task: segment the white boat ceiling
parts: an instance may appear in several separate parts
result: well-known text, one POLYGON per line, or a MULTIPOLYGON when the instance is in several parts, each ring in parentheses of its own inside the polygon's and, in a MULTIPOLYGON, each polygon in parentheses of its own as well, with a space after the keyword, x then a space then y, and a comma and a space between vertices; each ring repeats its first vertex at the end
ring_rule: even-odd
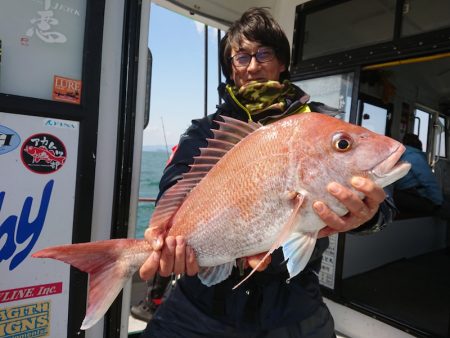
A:
POLYGON ((295 14, 295 8, 297 5, 309 1, 293 0, 229 0, 225 1, 221 0, 153 0, 154 3, 183 15, 189 16, 198 21, 225 30, 234 21, 239 18, 244 11, 251 7, 267 7, 270 12, 278 19, 286 15, 280 12, 288 9, 293 18, 295 14))

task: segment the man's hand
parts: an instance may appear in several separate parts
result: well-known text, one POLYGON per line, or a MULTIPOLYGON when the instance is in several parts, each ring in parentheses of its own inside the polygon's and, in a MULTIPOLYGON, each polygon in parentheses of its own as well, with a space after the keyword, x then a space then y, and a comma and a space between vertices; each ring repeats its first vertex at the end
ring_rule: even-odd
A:
POLYGON ((327 225, 326 227, 320 230, 318 237, 325 237, 340 232, 345 232, 356 228, 368 221, 375 215, 378 210, 380 203, 382 203, 386 196, 384 190, 370 179, 359 177, 353 177, 351 183, 355 189, 363 193, 365 197, 362 201, 356 193, 345 187, 335 182, 330 183, 327 187, 328 192, 341 202, 349 211, 346 215, 340 217, 330 209, 322 202, 316 201, 313 205, 316 212, 327 225))
POLYGON ((194 252, 191 247, 187 246, 183 236, 167 236, 164 241, 162 233, 156 229, 152 228, 148 228, 145 233, 145 239, 152 244, 153 251, 149 257, 140 268, 139 272, 142 279, 147 280, 153 277, 158 271, 161 276, 168 276, 172 274, 181 274, 185 273, 190 276, 195 275, 199 270, 199 269, 194 252))

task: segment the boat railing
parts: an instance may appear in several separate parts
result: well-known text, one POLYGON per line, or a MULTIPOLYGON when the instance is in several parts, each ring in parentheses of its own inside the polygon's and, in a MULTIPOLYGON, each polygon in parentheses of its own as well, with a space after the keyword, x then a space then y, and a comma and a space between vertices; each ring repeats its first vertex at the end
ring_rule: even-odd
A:
POLYGON ((155 202, 156 200, 156 198, 152 197, 139 197, 138 200, 138 202, 155 202))

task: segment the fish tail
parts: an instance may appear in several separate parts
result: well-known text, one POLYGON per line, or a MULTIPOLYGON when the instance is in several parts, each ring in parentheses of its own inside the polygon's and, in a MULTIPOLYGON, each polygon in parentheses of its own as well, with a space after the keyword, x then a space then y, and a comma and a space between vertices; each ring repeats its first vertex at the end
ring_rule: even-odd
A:
POLYGON ((104 315, 127 281, 139 268, 144 262, 151 252, 151 247, 145 240, 125 239, 109 240, 50 247, 32 254, 32 257, 39 258, 50 258, 62 261, 71 265, 89 274, 88 301, 88 306, 85 317, 82 324, 81 329, 85 330, 91 327, 104 315))

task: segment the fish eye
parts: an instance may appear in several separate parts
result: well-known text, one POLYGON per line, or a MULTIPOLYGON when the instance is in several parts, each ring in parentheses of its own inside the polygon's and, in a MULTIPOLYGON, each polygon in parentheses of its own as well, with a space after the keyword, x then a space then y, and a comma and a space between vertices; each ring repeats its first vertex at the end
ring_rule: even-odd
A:
POLYGON ((347 134, 341 132, 334 135, 332 140, 332 144, 335 149, 340 152, 344 152, 349 151, 352 147, 353 141, 351 137, 347 134))

